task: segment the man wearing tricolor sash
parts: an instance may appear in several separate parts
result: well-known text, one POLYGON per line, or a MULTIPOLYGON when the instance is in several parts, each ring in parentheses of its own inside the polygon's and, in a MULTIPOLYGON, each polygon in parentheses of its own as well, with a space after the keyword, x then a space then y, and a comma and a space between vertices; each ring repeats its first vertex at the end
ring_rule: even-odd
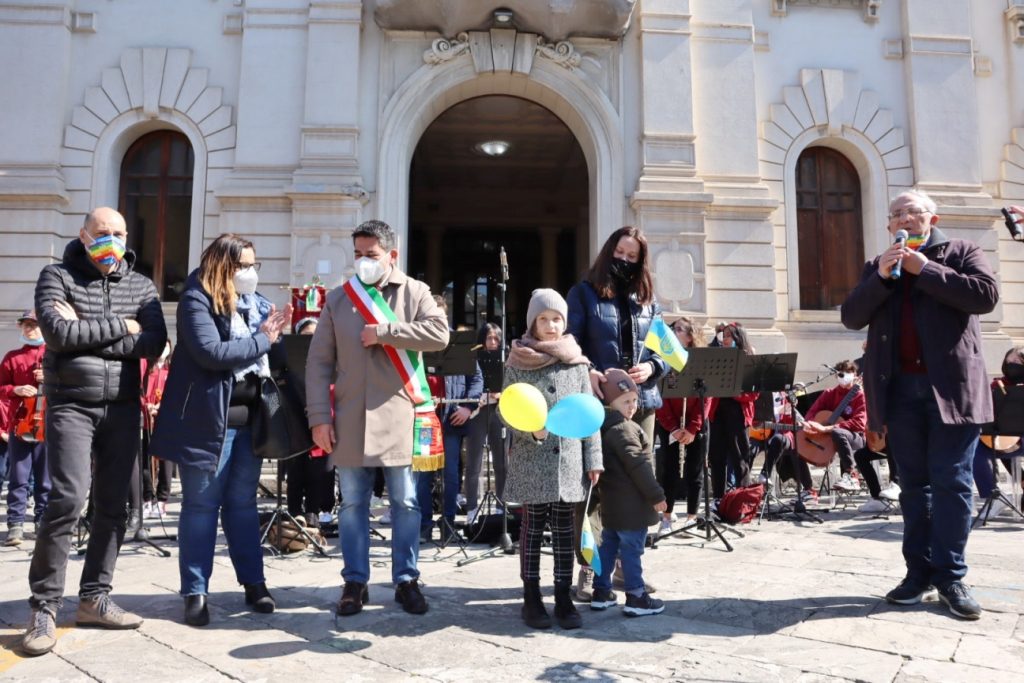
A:
POLYGON ((308 417, 314 441, 329 454, 340 475, 342 502, 339 517, 339 531, 344 563, 344 586, 336 613, 345 616, 358 613, 369 599, 369 505, 376 466, 384 469, 392 515, 392 579, 396 586, 395 598, 407 612, 421 614, 428 610, 418 584, 418 557, 420 512, 416 496, 416 472, 439 469, 443 464, 440 430, 425 375, 421 352, 443 350, 450 340, 447 319, 434 301, 428 286, 400 271, 394 233, 386 223, 373 220, 362 223, 353 233, 356 275, 328 294, 320 322, 311 342, 306 371, 308 417), (332 406, 330 387, 335 386, 335 398, 332 406))

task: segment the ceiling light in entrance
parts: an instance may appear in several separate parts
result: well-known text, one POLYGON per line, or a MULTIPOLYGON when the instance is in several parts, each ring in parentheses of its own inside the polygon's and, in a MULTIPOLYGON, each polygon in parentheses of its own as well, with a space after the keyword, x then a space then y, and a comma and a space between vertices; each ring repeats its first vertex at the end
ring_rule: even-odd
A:
POLYGON ((493 11, 494 22, 501 26, 511 26, 514 15, 513 11, 505 8, 500 8, 493 11))
POLYGON ((503 140, 490 140, 478 143, 475 147, 477 151, 487 156, 494 157, 500 157, 506 154, 510 148, 510 143, 503 140))

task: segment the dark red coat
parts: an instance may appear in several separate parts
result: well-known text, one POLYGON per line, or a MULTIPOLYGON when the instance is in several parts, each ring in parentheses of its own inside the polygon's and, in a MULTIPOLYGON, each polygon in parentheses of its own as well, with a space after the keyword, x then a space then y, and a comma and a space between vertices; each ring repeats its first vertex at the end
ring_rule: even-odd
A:
POLYGON ((0 363, 0 400, 7 405, 8 410, 2 426, 2 431, 12 431, 17 414, 22 405, 22 398, 14 394, 15 386, 28 385, 39 387, 33 376, 34 369, 41 368, 42 359, 45 353, 45 345, 34 347, 27 344, 18 349, 8 352, 0 363))
MULTIPOLYGON (((741 404, 744 420, 744 426, 749 428, 753 423, 756 401, 760 394, 759 392, 752 392, 742 394, 732 398, 741 404)), ((709 399, 710 404, 707 416, 709 421, 713 421, 719 402, 718 398, 709 399)))
MULTIPOLYGON (((685 418, 683 414, 684 399, 678 398, 664 398, 662 407, 656 409, 656 417, 660 425, 669 433, 681 427, 686 431, 695 435, 700 431, 703 423, 703 417, 701 413, 701 401, 697 398, 689 398, 685 400, 685 418)), ((705 414, 710 407, 711 399, 705 399, 705 414)))
MULTIPOLYGON (((911 291, 914 321, 921 342, 923 358, 943 422, 949 424, 982 424, 993 420, 992 402, 982 349, 979 316, 991 312, 999 300, 998 284, 985 255, 976 244, 958 239, 950 239, 934 227, 928 245, 921 251, 929 260, 914 281, 911 291)), ((877 257, 865 265, 860 281, 841 307, 842 322, 849 330, 869 327, 864 376, 869 429, 880 432, 885 424, 887 394, 894 372, 900 317, 900 290, 893 280, 879 277, 877 257)))

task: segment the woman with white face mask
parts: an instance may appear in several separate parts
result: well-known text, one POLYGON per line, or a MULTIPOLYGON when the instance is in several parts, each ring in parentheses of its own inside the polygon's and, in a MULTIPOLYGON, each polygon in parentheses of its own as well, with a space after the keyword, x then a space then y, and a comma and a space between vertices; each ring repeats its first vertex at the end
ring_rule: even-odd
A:
POLYGON ((200 627, 210 622, 206 601, 212 572, 218 516, 221 520, 237 582, 244 586, 245 602, 256 612, 272 613, 276 605, 265 584, 256 497, 261 461, 253 452, 251 421, 258 399, 261 380, 270 376, 268 351, 291 321, 291 306, 279 311, 257 292, 259 266, 252 243, 237 235, 224 233, 204 251, 199 268, 190 275, 177 310, 178 350, 168 376, 151 443, 151 454, 178 463, 182 487, 182 509, 179 526, 181 593, 185 601, 185 623, 200 627))
POLYGON ((823 411, 832 412, 840 405, 849 392, 853 390, 856 376, 856 366, 851 360, 842 360, 834 366, 836 373, 838 385, 823 392, 807 412, 809 419, 804 426, 805 433, 812 436, 829 434, 838 453, 840 464, 841 478, 834 485, 836 489, 853 493, 861 488, 855 474, 853 453, 865 446, 865 432, 867 425, 866 401, 863 392, 858 393, 845 408, 834 424, 828 425, 813 420, 814 416, 823 411))

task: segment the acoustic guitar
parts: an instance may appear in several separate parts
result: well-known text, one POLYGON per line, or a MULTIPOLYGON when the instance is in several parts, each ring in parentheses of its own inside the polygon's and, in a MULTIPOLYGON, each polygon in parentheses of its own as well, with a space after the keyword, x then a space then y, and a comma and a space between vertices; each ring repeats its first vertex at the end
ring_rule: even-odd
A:
POLYGON ((866 442, 868 449, 875 453, 880 453, 886 450, 887 442, 887 431, 870 431, 870 430, 865 433, 866 442))
POLYGON ((996 453, 1008 453, 1017 450, 1022 438, 1016 436, 989 435, 980 435, 980 441, 996 453))
MULTIPOLYGON (((811 436, 805 431, 798 431, 797 436, 797 451, 799 456, 809 464, 819 467, 827 467, 835 456, 837 451, 829 434, 824 434, 811 436)), ((836 423, 850 403, 861 390, 860 384, 854 384, 844 397, 836 409, 830 412, 823 410, 810 417, 810 420, 826 426, 830 426, 836 423)))

